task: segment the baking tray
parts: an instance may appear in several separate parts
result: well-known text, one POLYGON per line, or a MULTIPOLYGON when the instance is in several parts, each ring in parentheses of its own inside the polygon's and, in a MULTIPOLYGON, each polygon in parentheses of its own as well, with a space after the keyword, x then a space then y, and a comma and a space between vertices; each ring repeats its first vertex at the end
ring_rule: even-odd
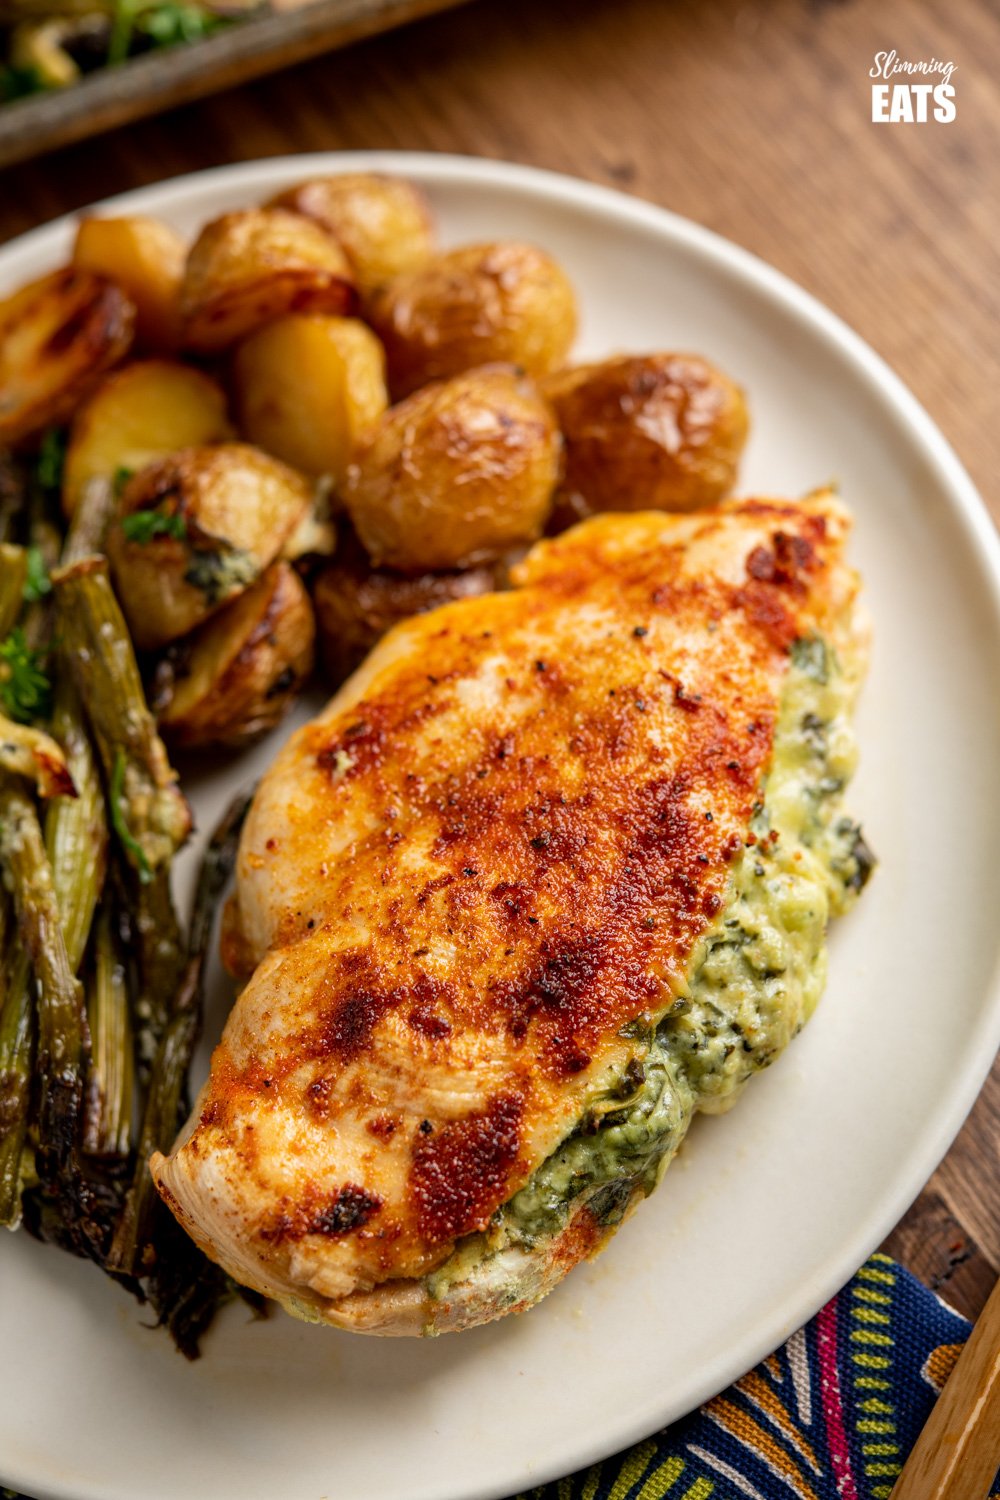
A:
POLYGON ((464 4, 468 0, 315 0, 301 8, 253 16, 206 38, 135 58, 92 74, 69 87, 0 105, 0 168, 109 129, 179 105, 433 13, 464 4))

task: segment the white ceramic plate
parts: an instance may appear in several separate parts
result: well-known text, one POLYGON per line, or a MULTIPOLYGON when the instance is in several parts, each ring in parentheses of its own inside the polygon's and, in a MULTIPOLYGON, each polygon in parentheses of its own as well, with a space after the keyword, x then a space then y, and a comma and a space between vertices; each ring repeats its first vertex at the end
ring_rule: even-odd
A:
MULTIPOLYGON (((808 1030, 727 1118, 699 1122, 663 1186, 594 1265, 580 1268, 532 1314, 437 1342, 381 1341, 299 1324, 279 1312, 265 1325, 232 1307, 191 1367, 97 1271, 17 1235, 0 1242, 0 1476, 43 1500, 491 1500, 566 1472, 642 1437, 723 1387, 785 1338, 836 1290, 907 1208, 956 1134, 1000 1041, 997 916, 1000 833, 1000 546, 968 478, 924 412, 869 348, 804 293, 750 256, 697 227, 605 189, 514 166, 440 156, 352 155, 278 160, 207 173, 116 199, 115 208, 161 214, 185 230, 308 174, 373 167, 405 173, 428 187, 447 242, 515 235, 540 242, 564 263, 581 296, 581 355, 662 347, 703 351, 746 385, 754 421, 743 488, 793 495, 836 476, 858 519, 854 555, 863 571, 876 634, 873 669, 860 714, 863 760, 850 805, 862 815, 882 865, 856 911, 833 932, 829 990, 808 1030)), ((73 226, 62 221, 0 251, 0 290, 39 274, 65 256, 73 226)), ((266 747, 193 785, 203 828, 232 784, 246 781, 273 751, 266 747)))

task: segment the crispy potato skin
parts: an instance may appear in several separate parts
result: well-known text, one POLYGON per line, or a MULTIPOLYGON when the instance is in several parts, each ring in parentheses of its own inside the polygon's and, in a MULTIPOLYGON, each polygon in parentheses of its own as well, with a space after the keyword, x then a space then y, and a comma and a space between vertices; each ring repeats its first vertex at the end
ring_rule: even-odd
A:
POLYGON ((226 348, 270 320, 291 312, 343 315, 356 311, 357 294, 350 266, 342 247, 317 224, 299 214, 273 208, 231 212, 204 227, 188 254, 179 300, 183 345, 194 352, 213 353, 226 348))
POLYGON ((374 333, 359 320, 315 315, 292 314, 267 324, 244 341, 236 352, 233 369, 236 401, 241 429, 252 442, 304 472, 317 476, 328 473, 340 484, 357 437, 382 414, 387 405, 384 352, 374 333))
POLYGON ((543 382, 543 391, 552 404, 565 440, 564 471, 550 529, 557 529, 596 512, 657 509, 684 512, 714 505, 733 489, 748 430, 748 415, 742 390, 710 362, 696 355, 662 353, 614 358, 555 374, 543 382))
POLYGON ((308 594, 291 564, 277 560, 254 584, 197 629, 183 658, 183 671, 176 671, 170 699, 158 717, 162 732, 174 746, 188 748, 216 745, 232 747, 247 745, 281 721, 311 672, 314 658, 315 622, 308 594))
POLYGON ((67 267, 23 287, 0 304, 0 444, 16 444, 50 426, 64 422, 113 365, 125 357, 134 337, 136 306, 122 288, 91 272, 67 267))
POLYGON ((548 254, 526 243, 508 241, 472 245, 437 255, 421 268, 396 278, 372 299, 367 316, 386 348, 390 388, 396 400, 434 379, 446 378, 483 364, 508 361, 536 377, 562 366, 576 333, 577 315, 574 290, 559 265, 548 254))
POLYGON ((339 545, 335 559, 317 575, 313 588, 321 660, 328 686, 337 688, 363 660, 378 640, 399 621, 456 600, 487 593, 500 586, 504 570, 500 565, 483 565, 459 571, 429 572, 409 577, 386 569, 373 569, 359 543, 339 545))
POLYGON ((144 215, 117 218, 84 217, 80 222, 73 251, 73 264, 80 269, 100 274, 123 288, 135 303, 137 311, 136 340, 145 351, 166 354, 176 348, 178 336, 178 298, 186 257, 186 244, 176 230, 159 220, 144 215))
POLYGON ((509 366, 487 366, 420 390, 388 410, 358 446, 343 491, 343 499, 357 533, 374 563, 407 572, 444 570, 494 558, 515 544, 536 539, 545 523, 559 471, 560 441, 552 413, 531 383, 509 366))
POLYGON ((63 476, 63 504, 66 514, 71 516, 88 481, 97 477, 113 478, 120 470, 138 471, 180 449, 226 441, 234 436, 227 414, 225 394, 216 382, 195 367, 160 359, 130 363, 111 373, 77 412, 72 423, 63 476))
POLYGON ((185 635, 257 580, 312 511, 312 487, 301 475, 249 445, 233 443, 184 449, 141 471, 126 485, 119 502, 120 519, 141 510, 154 510, 166 517, 178 516, 183 520, 184 536, 158 535, 147 541, 130 540, 123 531, 121 519, 109 531, 107 545, 117 591, 134 640, 140 649, 154 649, 185 635))
POLYGON ((351 264, 362 296, 368 298, 378 287, 397 276, 422 266, 434 252, 434 227, 429 205, 424 195, 412 184, 389 176, 359 173, 308 180, 278 195, 269 205, 288 209, 312 219, 340 242, 351 264))

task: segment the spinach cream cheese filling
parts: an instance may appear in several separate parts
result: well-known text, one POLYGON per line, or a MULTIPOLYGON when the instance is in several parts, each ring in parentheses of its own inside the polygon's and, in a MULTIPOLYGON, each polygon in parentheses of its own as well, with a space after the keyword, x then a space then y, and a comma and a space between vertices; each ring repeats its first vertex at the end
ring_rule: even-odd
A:
POLYGON ((657 1022, 633 1023, 622 1033, 635 1041, 631 1059, 613 1083, 589 1099, 575 1128, 496 1215, 487 1232, 460 1241, 449 1260, 426 1280, 431 1298, 440 1297, 482 1261, 508 1248, 529 1249, 560 1232, 584 1203, 597 1222, 613 1227, 638 1197, 651 1193, 680 1144, 695 1113, 728 1109, 749 1078, 772 1062, 812 1014, 826 979, 825 933, 829 918, 849 909, 875 863, 857 825, 841 811, 841 795, 856 765, 856 746, 850 718, 857 682, 825 639, 811 635, 795 641, 782 696, 771 764, 748 830, 751 836, 734 866, 723 912, 695 949, 686 986, 657 1022))

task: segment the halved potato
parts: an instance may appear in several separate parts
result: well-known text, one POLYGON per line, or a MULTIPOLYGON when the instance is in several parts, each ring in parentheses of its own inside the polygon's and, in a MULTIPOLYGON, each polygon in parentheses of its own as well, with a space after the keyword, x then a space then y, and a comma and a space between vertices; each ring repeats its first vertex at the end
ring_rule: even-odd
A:
POLYGON ((691 354, 659 353, 616 357, 552 375, 541 387, 551 402, 564 437, 564 471, 549 529, 570 523, 595 512, 652 509, 689 511, 714 504, 733 489, 748 430, 748 415, 742 390, 707 359, 691 354))
POLYGON ((383 283, 426 262, 434 251, 434 225, 426 198, 415 186, 401 179, 376 174, 352 173, 305 181, 279 194, 270 205, 292 210, 317 222, 337 239, 346 251, 362 295, 368 296, 383 283))
POLYGON ((99 476, 113 479, 123 471, 134 473, 180 449, 222 442, 234 436, 226 411, 226 398, 219 384, 194 367, 167 360, 150 360, 127 364, 107 377, 73 419, 63 474, 63 507, 71 516, 88 481, 99 476))
POLYGON ((298 214, 275 208, 246 210, 227 214, 205 226, 189 253, 180 292, 182 336, 185 347, 205 354, 223 350, 266 322, 290 312, 342 315, 354 312, 358 297, 350 266, 342 247, 315 223, 298 214))
POLYGON ((339 485, 358 435, 378 418, 387 406, 383 351, 375 335, 358 319, 292 314, 265 325, 240 345, 234 360, 235 391, 241 429, 251 441, 304 472, 317 476, 329 473, 339 485))
POLYGON ((117 592, 137 647, 152 650, 184 635, 254 583, 313 513, 313 488, 305 478, 277 460, 246 444, 229 443, 185 449, 143 470, 126 485, 119 502, 119 518, 109 530, 107 545, 117 592))
POLYGON ((531 383, 510 366, 487 366, 422 389, 387 411, 358 445, 341 495, 351 520, 373 563, 407 572, 448 569, 495 558, 514 545, 536 539, 546 519, 559 472, 560 439, 552 412, 531 383))
POLYGON ((181 649, 174 665, 170 694, 159 714, 159 725, 165 737, 175 746, 245 745, 275 726, 287 711, 314 667, 315 620, 307 592, 291 565, 280 561, 273 563, 256 583, 204 623, 181 649))
POLYGON ((0 445, 18 443, 50 426, 64 422, 113 365, 122 360, 133 340, 136 312, 134 303, 120 287, 88 271, 67 267, 25 286, 0 303, 0 445))
POLYGON ((178 335, 178 297, 187 251, 185 241, 172 227, 152 217, 135 215, 115 218, 84 217, 80 222, 73 251, 73 264, 79 268, 100 274, 123 288, 137 306, 136 336, 143 348, 154 353, 170 352, 176 347, 178 335))
POLYGON ((507 361, 538 377, 562 366, 577 330, 575 294, 563 270, 549 255, 532 245, 511 241, 471 245, 435 256, 421 268, 396 278, 372 299, 367 315, 386 349, 389 385, 396 400, 434 379, 446 378, 482 364, 507 361))
POLYGON ((353 536, 338 546, 336 557, 317 575, 313 587, 321 656, 328 685, 334 689, 355 669, 385 632, 402 620, 458 599, 484 594, 500 586, 506 570, 500 565, 484 565, 460 571, 432 572, 411 576, 372 567, 362 547, 353 536))

